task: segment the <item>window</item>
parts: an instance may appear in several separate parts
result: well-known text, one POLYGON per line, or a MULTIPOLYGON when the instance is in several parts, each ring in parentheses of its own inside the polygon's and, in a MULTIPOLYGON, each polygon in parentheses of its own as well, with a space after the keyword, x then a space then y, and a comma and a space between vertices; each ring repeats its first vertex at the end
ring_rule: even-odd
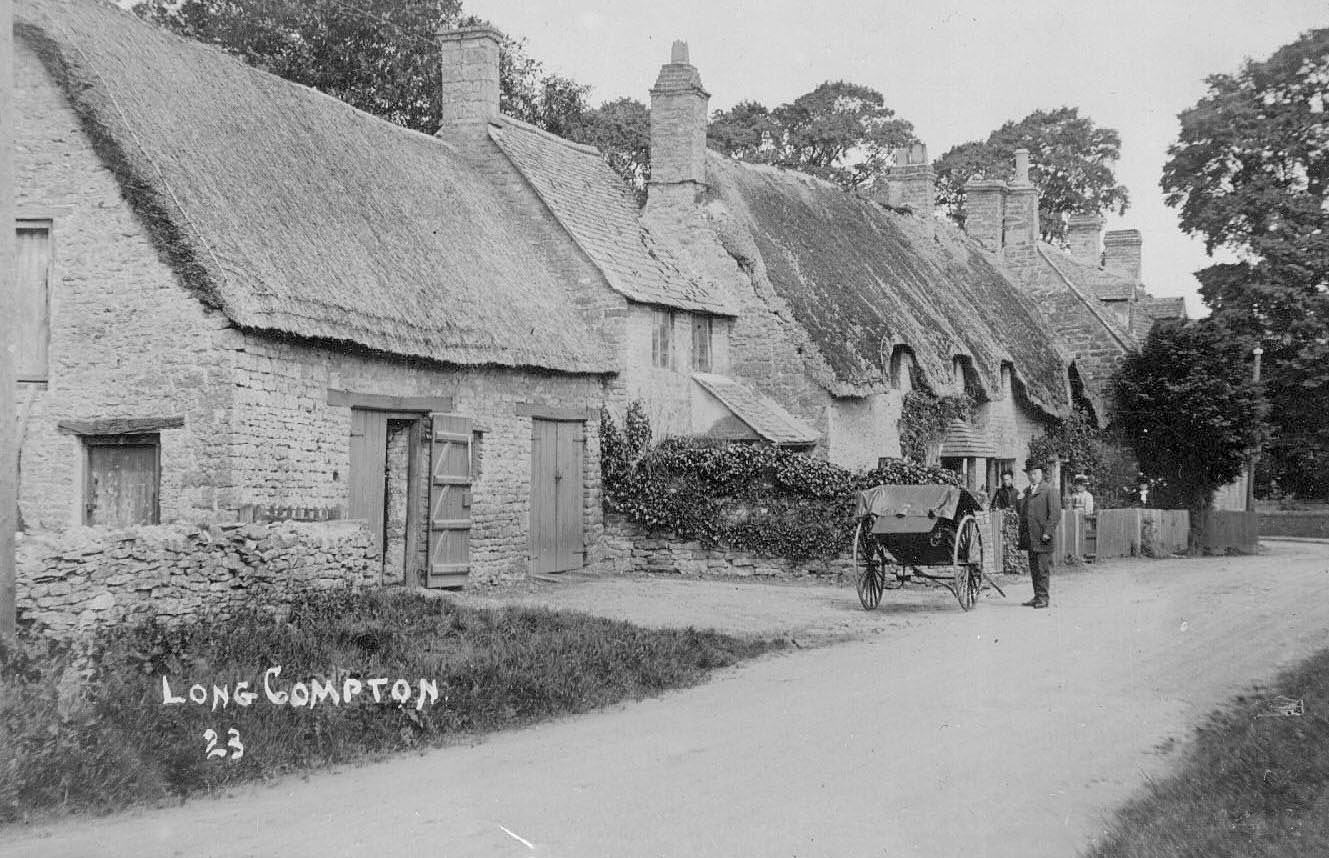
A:
POLYGON ((51 257, 51 221, 20 219, 16 223, 17 301, 17 335, 16 372, 18 382, 45 382, 48 376, 49 318, 49 273, 51 257))
POLYGON ((708 373, 712 371, 712 351, 713 317, 699 315, 693 317, 693 367, 695 371, 708 373))
POLYGON ((888 368, 890 384, 893 388, 907 392, 912 389, 913 356, 907 346, 897 345, 892 351, 888 368))
POLYGON ((1001 394, 1003 398, 1009 398, 1012 396, 1013 374, 1013 368, 1011 364, 1007 362, 1002 362, 1000 369, 1000 374, 1001 394))
POLYGON ((86 453, 84 505, 84 524, 119 528, 159 523, 159 436, 155 434, 124 434, 126 435, 84 436, 83 441, 86 453))
POLYGON ((652 358, 654 366, 668 369, 673 367, 673 335, 674 315, 673 311, 656 309, 652 311, 653 316, 652 337, 652 358))

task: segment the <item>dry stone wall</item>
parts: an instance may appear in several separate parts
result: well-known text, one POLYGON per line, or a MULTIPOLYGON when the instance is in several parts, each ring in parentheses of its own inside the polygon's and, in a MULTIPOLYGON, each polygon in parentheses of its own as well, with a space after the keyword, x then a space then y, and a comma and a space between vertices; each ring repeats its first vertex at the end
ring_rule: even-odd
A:
POLYGON ((250 601, 278 607, 302 592, 348 586, 356 589, 377 584, 381 570, 371 553, 371 540, 363 522, 342 522, 209 525, 162 525, 123 530, 84 528, 23 539, 19 546, 18 613, 20 622, 44 626, 52 637, 72 637, 109 625, 150 618, 170 624, 186 622, 213 610, 223 615, 250 601))

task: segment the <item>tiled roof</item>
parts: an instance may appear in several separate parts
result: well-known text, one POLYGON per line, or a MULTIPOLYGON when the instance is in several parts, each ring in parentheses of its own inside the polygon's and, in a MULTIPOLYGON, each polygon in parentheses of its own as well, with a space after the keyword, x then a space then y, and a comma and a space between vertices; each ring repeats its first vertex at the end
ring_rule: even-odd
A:
POLYGON ((1103 301, 1130 300, 1135 296, 1135 284, 1128 279, 1099 267, 1085 264, 1072 258, 1068 255, 1063 255, 1056 260, 1057 266, 1082 289, 1103 301))
POLYGON ((780 445, 800 445, 817 443, 821 434, 786 411, 773 400, 737 381, 722 375, 695 372, 691 377, 762 438, 780 445))
POLYGON ((940 455, 946 457, 972 457, 991 458, 996 456, 996 449, 992 443, 983 437, 967 420, 954 420, 948 425, 942 441, 940 455))
POLYGON ((549 209, 604 275, 612 287, 631 301, 732 316, 736 312, 714 286, 689 275, 668 249, 656 242, 640 220, 638 208, 629 191, 594 148, 572 143, 507 116, 491 120, 489 135, 530 183, 549 209))

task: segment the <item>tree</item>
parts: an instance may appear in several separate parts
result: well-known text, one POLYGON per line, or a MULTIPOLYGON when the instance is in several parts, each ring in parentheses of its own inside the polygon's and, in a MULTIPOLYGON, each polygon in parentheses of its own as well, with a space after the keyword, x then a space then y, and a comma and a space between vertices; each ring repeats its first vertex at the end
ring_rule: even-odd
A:
POLYGON ((620 98, 584 112, 569 136, 575 141, 596 146, 601 150, 610 166, 637 192, 640 202, 644 202, 646 185, 650 177, 650 110, 641 102, 628 98, 620 98))
POLYGON ((951 217, 963 224, 964 185, 970 178, 1011 179, 1015 149, 1024 148, 1030 152, 1030 180, 1038 190, 1040 226, 1043 237, 1051 242, 1064 239, 1068 215, 1078 213, 1124 212, 1129 204, 1128 190, 1117 182, 1112 166, 1120 155, 1120 135, 1115 129, 1099 127, 1075 107, 1062 107, 1051 110, 1037 110, 1019 121, 1009 121, 991 133, 986 140, 963 143, 946 152, 934 165, 937 175, 937 201, 951 217))
MULTIPOLYGON (((440 51, 435 33, 441 22, 484 23, 475 17, 461 18, 461 0, 142 0, 133 10, 143 18, 190 38, 218 46, 261 69, 332 95, 362 110, 417 131, 433 134, 440 126, 440 51)), ((503 36, 500 48, 500 104, 504 113, 563 135, 579 121, 590 88, 544 70, 543 65, 525 54, 525 41, 503 36)))
POLYGON ((1153 327, 1140 352, 1126 356, 1116 379, 1117 420, 1123 437, 1137 455, 1142 474, 1162 482, 1156 491, 1164 502, 1178 504, 1196 513, 1192 524, 1200 526, 1200 514, 1210 505, 1214 492, 1240 475, 1249 453, 1264 436, 1263 406, 1249 369, 1249 344, 1232 336, 1222 325, 1203 320, 1186 323, 1164 322, 1153 327))
POLYGON ((759 163, 766 163, 806 172, 834 182, 847 189, 864 185, 889 165, 892 149, 916 142, 912 124, 896 116, 894 111, 885 105, 883 94, 868 87, 842 81, 823 83, 814 90, 772 110, 754 101, 741 102, 729 111, 716 111, 708 133, 708 144, 732 158, 759 163))
POLYGON ((1247 61, 1236 73, 1209 76, 1206 96, 1182 114, 1180 138, 1170 148, 1161 183, 1168 205, 1179 210, 1182 229, 1203 238, 1210 253, 1222 249, 1237 255, 1238 262, 1214 264, 1198 272, 1202 295, 1217 322, 1263 346, 1274 438, 1268 451, 1270 472, 1284 487, 1305 495, 1329 496, 1329 423, 1322 417, 1329 409, 1329 121, 1329 29, 1309 31, 1262 62, 1247 61))

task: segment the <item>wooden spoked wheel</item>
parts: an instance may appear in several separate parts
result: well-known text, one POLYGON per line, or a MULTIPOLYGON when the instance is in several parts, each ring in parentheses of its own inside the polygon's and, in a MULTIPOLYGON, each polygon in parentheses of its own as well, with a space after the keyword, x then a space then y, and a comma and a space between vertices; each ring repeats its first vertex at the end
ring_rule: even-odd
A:
POLYGON ((871 532, 871 518, 865 518, 860 520, 855 529, 853 540, 853 557, 858 595, 865 610, 873 610, 879 605, 885 584, 885 574, 883 558, 875 537, 871 532))
POLYGON ((976 520, 971 515, 967 515, 958 523, 953 548, 953 591, 963 610, 967 611, 973 608, 977 601, 981 586, 984 556, 982 536, 976 520))

